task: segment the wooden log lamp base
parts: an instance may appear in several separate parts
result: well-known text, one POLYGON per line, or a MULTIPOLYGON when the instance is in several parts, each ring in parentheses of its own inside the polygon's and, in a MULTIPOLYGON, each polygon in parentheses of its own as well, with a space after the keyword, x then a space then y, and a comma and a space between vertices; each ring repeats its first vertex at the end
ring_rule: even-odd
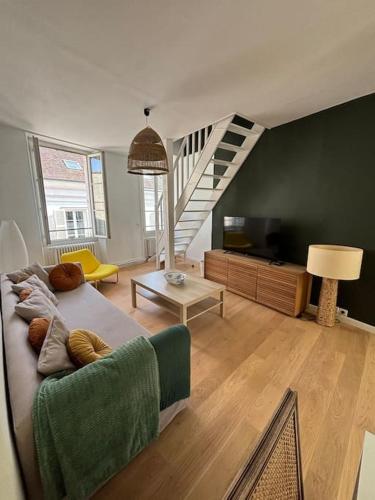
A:
POLYGON ((323 326, 331 327, 335 325, 336 321, 337 300, 338 284, 338 280, 334 279, 327 278, 323 278, 322 285, 320 293, 318 309, 317 314, 317 323, 323 326))

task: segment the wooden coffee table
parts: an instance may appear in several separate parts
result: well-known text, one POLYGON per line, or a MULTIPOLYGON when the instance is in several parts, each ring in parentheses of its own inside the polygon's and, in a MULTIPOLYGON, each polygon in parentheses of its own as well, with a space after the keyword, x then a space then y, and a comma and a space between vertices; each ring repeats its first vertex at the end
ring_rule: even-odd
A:
POLYGON ((187 322, 219 306, 221 317, 224 317, 224 294, 225 286, 208 280, 188 274, 183 285, 178 286, 167 283, 164 277, 164 271, 156 271, 131 278, 132 306, 137 308, 136 294, 138 294, 170 312, 179 318, 180 322, 187 326, 187 322))

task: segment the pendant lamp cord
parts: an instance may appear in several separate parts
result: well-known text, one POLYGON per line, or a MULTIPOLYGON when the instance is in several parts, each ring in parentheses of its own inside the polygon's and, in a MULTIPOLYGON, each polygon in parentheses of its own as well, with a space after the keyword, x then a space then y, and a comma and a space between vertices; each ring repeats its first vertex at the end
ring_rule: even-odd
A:
POLYGON ((144 108, 144 114, 146 118, 146 126, 149 126, 148 118, 150 114, 150 108, 144 108))

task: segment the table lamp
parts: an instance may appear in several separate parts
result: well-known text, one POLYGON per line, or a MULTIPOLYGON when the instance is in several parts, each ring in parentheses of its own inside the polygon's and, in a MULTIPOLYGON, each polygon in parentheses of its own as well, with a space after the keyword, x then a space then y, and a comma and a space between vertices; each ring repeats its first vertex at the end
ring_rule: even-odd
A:
POLYGON ((3 220, 0 224, 0 272, 10 272, 28 265, 29 261, 28 254, 25 242, 21 232, 18 226, 14 220, 3 220))
POLYGON ((344 246, 315 244, 309 246, 307 267, 307 271, 313 275, 318 276, 323 278, 319 301, 317 316, 317 322, 324 326, 334 326, 336 322, 338 280, 355 280, 359 278, 360 274, 363 253, 362 249, 344 246))

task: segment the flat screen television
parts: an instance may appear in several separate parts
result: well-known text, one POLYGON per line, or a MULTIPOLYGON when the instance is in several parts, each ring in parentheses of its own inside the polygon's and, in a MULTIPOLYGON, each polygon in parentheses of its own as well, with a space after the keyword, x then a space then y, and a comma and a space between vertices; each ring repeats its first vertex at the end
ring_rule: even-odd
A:
POLYGON ((267 258, 274 260, 278 259, 280 242, 280 230, 281 220, 277 218, 263 218, 241 217, 236 217, 224 216, 224 223, 223 246, 224 250, 267 258))

